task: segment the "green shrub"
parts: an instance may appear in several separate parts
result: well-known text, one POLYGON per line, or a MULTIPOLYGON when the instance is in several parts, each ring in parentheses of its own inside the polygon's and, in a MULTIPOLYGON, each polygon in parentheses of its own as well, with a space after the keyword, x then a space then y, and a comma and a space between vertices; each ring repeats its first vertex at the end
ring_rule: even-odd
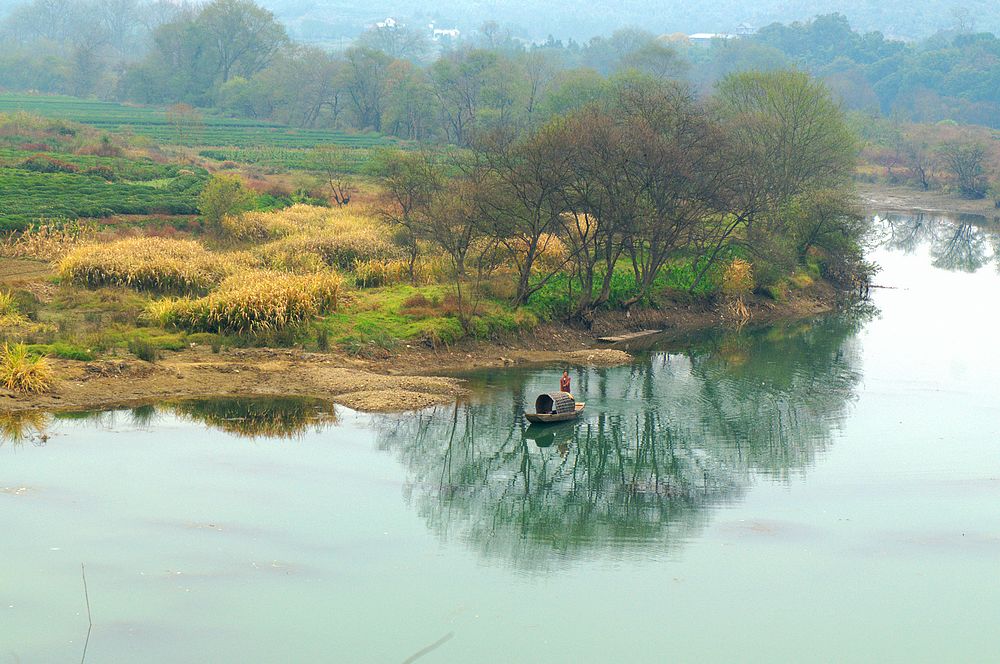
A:
POLYGON ((221 228, 223 218, 229 215, 236 215, 254 208, 256 197, 254 193, 246 188, 239 176, 217 174, 206 184, 198 199, 198 207, 206 222, 210 226, 217 229, 221 228))
POLYGON ((129 340, 128 345, 128 350, 139 359, 148 362, 155 362, 158 358, 158 351, 155 345, 147 339, 136 337, 129 340))

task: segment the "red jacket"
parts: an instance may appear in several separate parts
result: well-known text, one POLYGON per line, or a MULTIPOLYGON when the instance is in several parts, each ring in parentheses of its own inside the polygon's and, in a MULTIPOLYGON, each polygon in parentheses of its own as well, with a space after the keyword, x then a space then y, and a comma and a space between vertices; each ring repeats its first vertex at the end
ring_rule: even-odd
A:
POLYGON ((560 391, 570 393, 570 386, 571 382, 570 377, 567 375, 560 378, 560 391))

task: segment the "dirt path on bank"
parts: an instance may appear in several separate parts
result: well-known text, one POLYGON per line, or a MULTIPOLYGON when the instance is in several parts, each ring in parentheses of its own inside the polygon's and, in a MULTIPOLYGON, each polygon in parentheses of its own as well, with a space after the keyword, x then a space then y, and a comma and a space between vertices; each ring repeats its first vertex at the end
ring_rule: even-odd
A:
MULTIPOLYGON (((199 397, 296 395, 321 398, 364 412, 389 412, 417 409, 462 398, 467 393, 462 380, 448 375, 470 370, 530 364, 550 364, 562 366, 612 366, 632 362, 627 345, 611 348, 596 341, 597 335, 642 329, 663 329, 667 338, 724 325, 716 309, 675 302, 660 310, 607 314, 597 319, 590 331, 566 325, 543 325, 530 334, 505 341, 467 343, 444 349, 432 349, 421 344, 411 344, 381 358, 361 359, 338 352, 316 353, 295 349, 223 349, 218 354, 202 344, 179 352, 165 352, 160 360, 151 364, 126 355, 85 362, 49 359, 59 380, 53 392, 43 395, 21 395, 0 389, 0 410, 86 410, 199 397)), ((793 293, 786 302, 753 301, 754 324, 811 317, 834 309, 837 294, 826 284, 817 284, 807 293, 793 293)))

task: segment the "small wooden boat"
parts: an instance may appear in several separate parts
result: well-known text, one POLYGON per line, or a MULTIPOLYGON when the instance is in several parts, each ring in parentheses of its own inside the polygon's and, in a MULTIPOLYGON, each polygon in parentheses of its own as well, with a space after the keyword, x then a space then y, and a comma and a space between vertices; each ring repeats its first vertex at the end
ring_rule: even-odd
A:
POLYGON ((525 417, 529 422, 537 424, 564 422, 578 417, 585 407, 585 403, 575 401, 571 394, 564 392, 555 392, 539 395, 536 400, 534 413, 525 412, 525 417))
POLYGON ((644 330, 620 334, 620 335, 598 337, 597 340, 606 343, 621 343, 659 334, 664 330, 658 329, 648 329, 644 330))

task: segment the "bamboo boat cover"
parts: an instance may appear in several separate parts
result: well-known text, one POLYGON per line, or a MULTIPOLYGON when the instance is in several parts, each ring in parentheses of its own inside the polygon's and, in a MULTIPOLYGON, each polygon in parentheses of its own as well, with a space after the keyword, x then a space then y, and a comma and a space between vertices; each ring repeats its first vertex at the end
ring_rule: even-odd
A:
POLYGON ((576 406, 575 399, 571 394, 564 392, 553 392, 542 394, 538 396, 535 403, 536 413, 541 414, 550 414, 554 413, 558 414, 571 413, 575 412, 576 406))

